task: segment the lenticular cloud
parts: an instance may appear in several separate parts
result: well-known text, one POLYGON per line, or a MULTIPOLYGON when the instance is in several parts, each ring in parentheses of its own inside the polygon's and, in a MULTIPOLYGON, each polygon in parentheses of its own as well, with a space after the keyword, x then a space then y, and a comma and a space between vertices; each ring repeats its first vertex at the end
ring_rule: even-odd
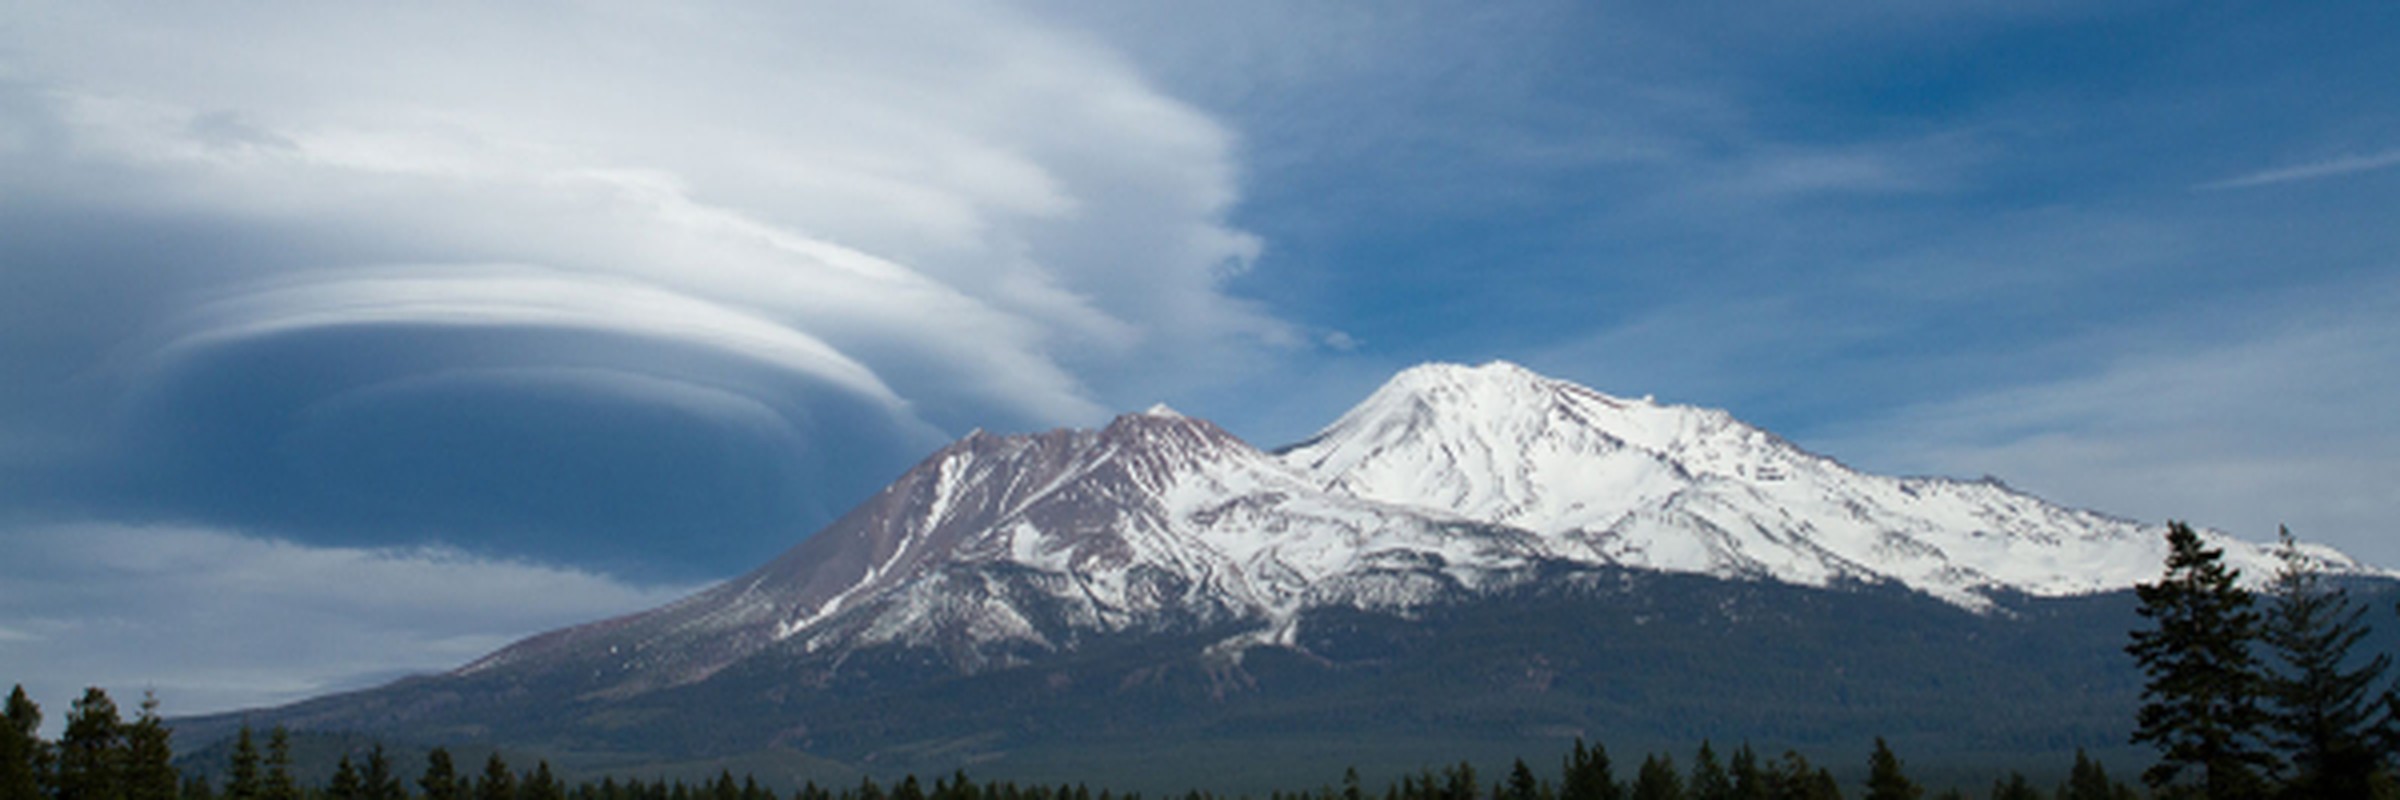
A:
MULTIPOLYGON (((304 4, 117 14, 76 3, 32 12, 0 42, 0 196, 0 259, 37 278, 0 304, 0 335, 21 345, 0 353, 13 373, 51 379, 0 390, 0 468, 54 475, 38 503, 121 508, 109 492, 137 492, 159 515, 248 524, 258 508, 376 506, 388 514, 470 503, 436 486, 320 485, 293 502, 258 487, 315 475, 388 475, 397 463, 466 469, 407 443, 443 441, 478 402, 527 419, 515 450, 576 459, 644 459, 642 441, 664 442, 710 470, 832 476, 838 487, 799 506, 837 508, 943 438, 971 427, 1023 428, 1092 422, 1124 392, 1153 393, 1292 338, 1284 325, 1220 289, 1257 254, 1257 241, 1224 221, 1235 198, 1230 136, 1210 119, 1152 90, 1121 58, 1004 7, 901 4, 583 9, 571 19, 466 3, 335 11, 304 4), (735 407, 797 437, 785 457, 753 453, 709 416, 735 407), (422 427, 412 433, 328 431, 353 417, 422 427), (609 396, 540 413, 540 405, 585 390, 609 396), (356 451, 379 462, 294 465, 356 451), (643 408, 661 396, 717 400, 643 408), (632 442, 604 453, 587 444, 602 437, 632 442), (210 498, 195 514, 176 497, 210 498)), ((536 517, 567 487, 499 486, 470 498, 536 517)), ((609 474, 613 491, 675 480, 638 464, 609 474)), ((446 513, 417 521, 445 527, 474 516, 446 513)))

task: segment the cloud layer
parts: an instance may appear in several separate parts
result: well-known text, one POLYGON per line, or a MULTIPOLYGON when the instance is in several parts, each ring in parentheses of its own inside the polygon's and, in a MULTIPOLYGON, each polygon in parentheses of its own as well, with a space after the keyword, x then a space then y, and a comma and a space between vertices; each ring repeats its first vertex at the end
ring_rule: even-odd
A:
POLYGON ((0 546, 12 554, 0 567, 8 591, 0 595, 0 659, 31 674, 10 674, 43 706, 53 735, 70 701, 86 684, 107 687, 127 706, 139 690, 156 690, 166 714, 181 715, 291 701, 326 692, 375 684, 407 674, 453 669, 528 632, 631 612, 673 600, 689 588, 634 586, 589 572, 479 557, 448 548, 367 549, 318 547, 206 528, 65 524, 0 531, 0 546))
POLYGON ((1909 407, 1870 422, 1835 426, 1813 443, 1871 468, 1917 474, 1993 474, 2046 498, 2144 520, 2184 519, 2264 542, 2282 525, 2304 540, 2336 543, 2351 555, 2378 565, 2400 564, 2400 542, 2376 533, 2388 527, 2391 477, 2400 474, 2400 409, 2388 401, 2400 395, 2400 375, 2387 367, 2400 357, 2400 332, 2385 322, 2400 317, 2400 284, 2387 281, 2341 297, 2318 292, 2263 298, 2202 316, 2221 328, 2257 330, 2196 346, 2165 331, 2118 329, 2097 333, 2068 346, 2110 355, 2089 370, 1909 407))
POLYGON ((759 541, 697 566, 721 570, 787 545, 945 439, 975 427, 1018 429, 1089 423, 1296 340, 1284 325, 1221 289, 1258 254, 1258 241, 1224 221, 1236 197, 1232 136, 1210 119, 1155 91, 1110 51, 1006 8, 981 4, 579 6, 572 12, 463 3, 341 10, 288 2, 207 11, 56 3, 17 14, 0 65, 0 238, 11 242, 8 299, 0 300, 0 365, 23 379, 0 391, 0 467, 43 486, 8 500, 65 513, 135 505, 152 518, 272 524, 289 535, 389 543, 439 536, 482 515, 531 526, 556 504, 523 498, 573 490, 483 470, 484 488, 374 484, 396 465, 472 472, 472 457, 408 445, 456 443, 461 423, 440 404, 555 405, 554 441, 520 430, 522 452, 619 461, 633 477, 584 489, 591 496, 650 493, 667 505, 694 489, 643 458, 644 447, 729 452, 707 471, 781 473, 804 497, 771 497, 707 520, 759 541), (422 435, 385 436, 344 426, 406 422, 422 435), (746 442, 761 429, 789 452, 765 454, 746 442), (374 521, 341 520, 342 507, 376 508, 374 521))

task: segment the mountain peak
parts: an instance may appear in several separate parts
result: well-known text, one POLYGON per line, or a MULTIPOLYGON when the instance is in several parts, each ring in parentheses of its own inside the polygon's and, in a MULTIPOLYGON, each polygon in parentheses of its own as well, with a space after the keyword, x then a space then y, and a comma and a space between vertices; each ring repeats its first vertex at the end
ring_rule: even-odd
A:
MULTIPOLYGON (((1327 492, 1434 510, 1536 533, 1555 557, 1730 577, 1767 577, 1810 586, 1852 581, 1900 583, 1970 607, 1982 607, 1995 587, 2048 595, 2122 588, 2150 576, 2158 562, 2156 537, 2142 525, 2049 504, 1994 483, 1864 475, 1713 409, 1620 399, 1505 362, 1481 365, 1429 364, 1404 371, 1319 434, 1279 453, 1284 462, 1327 492)), ((2248 567, 2265 551, 2240 547, 2248 567)))
POLYGON ((1410 367, 1395 374, 1384 386, 1385 391, 1421 392, 1446 388, 1473 388, 1490 390, 1539 392, 1553 388, 1561 382, 1513 362, 1502 360, 1492 360, 1479 365, 1471 365, 1447 362, 1430 362, 1410 367))

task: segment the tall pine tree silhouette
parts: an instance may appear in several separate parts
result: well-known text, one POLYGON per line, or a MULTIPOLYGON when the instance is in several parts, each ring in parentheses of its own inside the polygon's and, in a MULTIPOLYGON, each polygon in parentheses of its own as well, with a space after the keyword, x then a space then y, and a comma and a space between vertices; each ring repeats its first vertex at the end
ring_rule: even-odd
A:
POLYGON ((42 714, 39 706, 30 699, 21 684, 14 687, 6 702, 4 719, 0 719, 0 798, 41 798, 48 759, 46 744, 37 736, 42 714))
POLYGON ((260 772, 260 755, 255 744, 251 728, 246 723, 240 727, 229 762, 229 769, 224 792, 225 800, 261 800, 264 790, 260 772))
POLYGON ((126 800, 177 800, 181 787, 181 778, 172 763, 171 730, 158 712, 160 703, 155 694, 146 692, 135 721, 125 727, 123 739, 126 747, 124 774, 126 800))
POLYGON ((427 754, 427 768, 417 782, 423 793, 424 800, 465 800, 466 788, 457 772, 451 755, 445 747, 435 747, 427 754))
POLYGON ((1559 800, 1623 800, 1624 789, 1614 776, 1612 764, 1604 744, 1594 743, 1588 748, 1579 737, 1567 758, 1558 795, 1559 800))
POLYGON ((293 765, 290 747, 290 737, 288 729, 278 724, 270 733, 265 762, 266 772, 260 791, 261 800, 301 800, 301 793, 291 770, 293 765))
POLYGON ((2127 650, 2136 659, 2147 678, 2132 742, 2158 747, 2161 760, 2143 773, 2144 782, 2161 791, 2177 786, 2190 768, 2199 771, 2199 793, 2210 800, 2249 800, 2267 795, 2268 785, 2262 774, 2275 768, 2275 758, 2259 744, 2268 716, 2259 703, 2270 686, 2250 648, 2261 627, 2251 594, 2237 585, 2238 572, 2221 563, 2222 551, 2204 547, 2198 535, 2184 523, 2170 522, 2167 538, 2170 550, 2164 576, 2156 583, 2138 584, 2139 613, 2156 627, 2133 632, 2127 650))
POLYGON ((57 762, 54 786, 56 800, 125 800, 125 755, 124 728, 117 706, 102 689, 92 687, 74 703, 57 746, 57 762))
POLYGON ((2281 531, 2281 567, 2275 578, 2263 628, 2264 638, 2284 668, 2273 681, 2273 712, 2268 720, 2274 743, 2289 755, 2293 769, 2286 790, 2296 797, 2368 797, 2371 791, 2370 781, 2386 759, 2379 743, 2391 735, 2393 721, 2378 692, 2392 661, 2388 654, 2377 654, 2361 663, 2352 657, 2353 650, 2369 632, 2362 618, 2368 608, 2352 603, 2343 589, 2327 586, 2320 572, 2308 561, 2287 529, 2281 531))
POLYGON ((1867 800, 1918 800, 1923 794, 1923 788, 1906 776, 1902 762, 1890 748, 1884 738, 1879 736, 1875 740, 1875 750, 1870 756, 1867 800))

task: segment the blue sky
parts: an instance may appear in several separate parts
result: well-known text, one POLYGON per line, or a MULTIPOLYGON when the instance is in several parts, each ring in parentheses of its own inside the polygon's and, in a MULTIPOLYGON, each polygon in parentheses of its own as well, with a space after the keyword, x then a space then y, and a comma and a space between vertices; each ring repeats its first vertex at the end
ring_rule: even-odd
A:
POLYGON ((1163 400, 1267 446, 1304 437, 1402 366, 1505 358, 1609 392, 1714 406, 1870 471, 1998 477, 2048 498, 2141 519, 2183 518, 2264 540, 2278 523, 2382 565, 2400 565, 2400 258, 2400 8, 2387 3, 1712 3, 1032 3, 423 5, 390 8, 261 3, 230 10, 36 1, 0 13, 0 545, 0 675, 60 704, 82 683, 156 688, 177 714, 272 701, 458 663, 531 630, 641 607, 764 561, 955 435, 1084 425, 1163 400))

